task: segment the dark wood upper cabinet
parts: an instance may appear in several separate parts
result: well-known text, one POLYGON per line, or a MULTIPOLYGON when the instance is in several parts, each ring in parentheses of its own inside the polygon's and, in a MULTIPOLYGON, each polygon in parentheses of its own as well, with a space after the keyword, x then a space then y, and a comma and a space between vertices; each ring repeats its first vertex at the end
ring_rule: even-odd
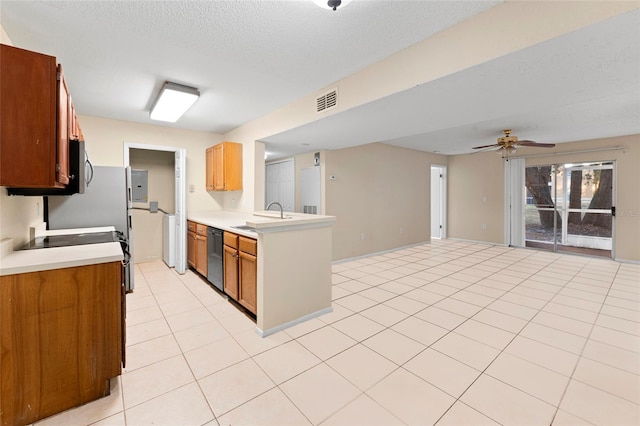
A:
POLYGON ((63 188, 69 181, 69 164, 68 143, 70 135, 71 107, 69 92, 63 74, 54 57, 5 45, 0 45, 0 186, 20 188, 63 188))

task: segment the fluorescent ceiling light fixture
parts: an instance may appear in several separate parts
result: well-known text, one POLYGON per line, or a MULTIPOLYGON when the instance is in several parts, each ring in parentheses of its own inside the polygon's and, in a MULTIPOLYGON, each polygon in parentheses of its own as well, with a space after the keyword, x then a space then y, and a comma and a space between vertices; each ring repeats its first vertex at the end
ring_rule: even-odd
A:
POLYGON ((320 7, 326 9, 335 11, 338 7, 343 8, 347 6, 351 1, 352 0, 313 0, 314 3, 320 7))
POLYGON ((198 89, 170 82, 165 82, 155 103, 151 110, 150 117, 153 120, 169 122, 175 122, 187 111, 200 96, 198 89))

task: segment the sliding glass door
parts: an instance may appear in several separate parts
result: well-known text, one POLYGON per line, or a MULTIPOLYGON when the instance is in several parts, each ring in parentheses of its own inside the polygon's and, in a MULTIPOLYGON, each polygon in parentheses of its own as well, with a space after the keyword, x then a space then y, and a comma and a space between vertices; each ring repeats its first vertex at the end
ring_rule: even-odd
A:
POLYGON ((558 251, 566 251, 606 256, 611 257, 613 230, 614 162, 595 162, 575 164, 557 164, 525 167, 525 204, 524 208, 525 246, 558 251))

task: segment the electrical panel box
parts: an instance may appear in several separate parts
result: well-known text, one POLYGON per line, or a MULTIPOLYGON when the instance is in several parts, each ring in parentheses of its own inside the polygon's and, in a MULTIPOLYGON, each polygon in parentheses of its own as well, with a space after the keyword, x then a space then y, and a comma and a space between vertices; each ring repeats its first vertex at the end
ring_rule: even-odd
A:
POLYGON ((148 170, 133 169, 131 170, 132 190, 132 202, 141 203, 148 203, 148 170))

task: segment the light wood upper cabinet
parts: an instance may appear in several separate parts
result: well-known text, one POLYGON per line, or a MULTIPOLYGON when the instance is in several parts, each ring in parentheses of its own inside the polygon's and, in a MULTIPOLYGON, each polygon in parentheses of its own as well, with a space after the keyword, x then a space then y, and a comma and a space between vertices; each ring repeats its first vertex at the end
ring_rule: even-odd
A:
POLYGON ((229 191, 242 190, 242 144, 231 142, 222 142, 206 150, 206 188, 210 191, 229 191))

